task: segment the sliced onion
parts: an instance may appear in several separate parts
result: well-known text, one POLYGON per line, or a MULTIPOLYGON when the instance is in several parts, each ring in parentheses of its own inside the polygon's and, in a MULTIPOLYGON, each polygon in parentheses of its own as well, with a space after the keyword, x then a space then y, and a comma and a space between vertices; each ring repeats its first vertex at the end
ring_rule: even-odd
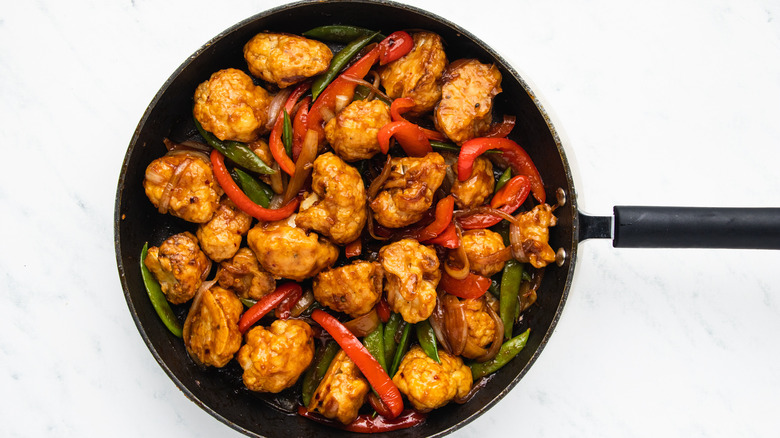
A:
POLYGON ((336 115, 333 110, 324 105, 320 108, 320 114, 322 118, 324 123, 326 123, 333 119, 336 115))
POLYGON ((372 201, 378 194, 381 188, 389 177, 392 169, 391 161, 392 157, 388 153, 385 163, 381 172, 379 176, 372 181, 367 191, 367 198, 368 202, 372 201))
POLYGON ((499 209, 496 209, 486 205, 476 207, 466 210, 460 210, 455 212, 453 216, 457 219, 470 216, 477 215, 494 215, 506 220, 512 224, 518 224, 518 218, 499 209))
POLYGON ((490 374, 490 375, 482 377, 476 380, 473 384, 469 392, 462 397, 458 397, 456 396, 453 400, 455 403, 462 404, 466 403, 480 390, 485 387, 494 374, 490 374))
POLYGON ((511 223, 509 228, 510 232, 509 234, 510 240, 510 247, 514 258, 519 261, 524 262, 528 261, 528 256, 523 248, 523 237, 521 227, 515 223, 511 223))
POLYGON ((313 292, 309 289, 307 289, 302 296, 291 310, 291 315, 294 317, 298 317, 307 309, 312 305, 314 301, 314 297, 313 292))
POLYGON ((187 157, 176 168, 172 177, 167 182, 160 199, 160 203, 158 207, 158 212, 162 214, 167 213, 174 189, 178 184, 184 171, 188 168, 192 161, 191 157, 187 157))
POLYGON ((295 164, 295 170, 285 192, 284 199, 285 204, 297 196, 299 192, 303 187, 312 170, 312 164, 316 157, 318 151, 319 139, 317 132, 313 130, 307 130, 298 159, 295 164))
POLYGON ((381 236, 377 234, 374 225, 373 212, 371 208, 367 208, 367 223, 366 221, 368 231, 370 236, 374 239, 380 241, 385 241, 390 239, 386 236, 381 236))
POLYGON ((392 101, 392 99, 388 97, 385 93, 372 83, 365 80, 361 78, 350 77, 346 75, 342 75, 341 77, 350 82, 356 83, 357 84, 362 85, 370 89, 372 93, 375 93, 382 98, 388 101, 392 101))
POLYGON ((441 297, 444 294, 440 294, 433 311, 429 318, 429 322, 433 330, 437 340, 448 353, 451 353, 451 350, 448 339, 445 332, 444 323, 445 325, 444 319, 445 317, 441 297))
POLYGON ((346 327, 357 337, 363 337, 374 331, 378 327, 380 320, 376 311, 373 309, 368 313, 358 317, 344 323, 342 324, 346 327))
POLYGON ((346 95, 342 95, 340 94, 336 96, 335 97, 335 113, 337 114, 343 110, 350 102, 350 97, 346 95))
POLYGON ((271 130, 276 122, 279 115, 283 106, 286 102, 292 91, 292 87, 288 87, 279 91, 274 97, 271 101, 268 108, 268 120, 265 126, 266 130, 271 130))
POLYGON ((284 184, 284 176, 286 173, 281 171, 278 163, 274 162, 272 166, 274 173, 270 175, 269 181, 272 191, 277 194, 283 194, 285 189, 284 184))
POLYGON ((187 140, 183 142, 177 143, 167 138, 164 138, 163 141, 166 147, 169 152, 178 151, 194 151, 201 152, 205 154, 209 153, 211 149, 209 146, 203 143, 192 140, 187 140))
POLYGON ((486 305, 487 312, 491 317, 495 324, 495 329, 493 341, 489 349, 482 355, 474 359, 478 362, 484 362, 493 359, 497 354, 503 342, 504 329, 504 325, 499 315, 490 305, 486 305))
MULTIPOLYGON (((186 347, 188 344, 188 339, 190 338, 191 326, 194 315, 199 311, 204 292, 210 289, 217 281, 215 278, 211 280, 202 282, 194 296, 187 314, 184 325, 183 324, 182 338, 185 342, 186 347)), ((195 355, 191 354, 189 348, 185 348, 192 359, 198 366, 205 367, 206 365, 201 362, 195 355)))
POLYGON ((463 306, 459 299, 452 295, 446 294, 442 297, 444 312, 444 325, 445 333, 447 337, 452 354, 457 356, 462 354, 465 349, 467 339, 468 329, 463 306))
MULTIPOLYGON (((457 280, 463 280, 468 276, 470 269, 470 264, 465 251, 465 245, 461 244, 449 253, 455 255, 455 263, 457 263, 461 266, 452 267, 451 263, 452 258, 448 257, 444 263, 445 272, 451 277, 457 280)), ((456 221, 456 231, 458 238, 458 240, 462 242, 462 230, 456 221)))

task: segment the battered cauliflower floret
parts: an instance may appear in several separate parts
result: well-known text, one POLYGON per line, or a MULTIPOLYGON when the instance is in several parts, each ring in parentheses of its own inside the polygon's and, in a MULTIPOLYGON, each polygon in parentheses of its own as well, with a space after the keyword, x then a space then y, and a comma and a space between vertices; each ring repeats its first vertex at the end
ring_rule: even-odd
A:
POLYGON ((216 212, 210 221, 199 226, 196 232, 202 250, 214 261, 219 262, 233 257, 238 250, 243 238, 251 226, 252 217, 238 208, 229 198, 223 197, 216 212))
POLYGON ((400 228, 414 223, 420 220, 432 205, 434 193, 439 188, 443 181, 446 173, 446 165, 443 158, 440 154, 432 152, 421 158, 410 157, 392 158, 390 175, 381 188, 380 192, 369 205, 377 222, 383 226, 390 228, 400 228))
POLYGON ((441 363, 437 363, 426 354, 419 346, 415 344, 404 357, 397 372, 392 380, 398 388, 407 398, 415 410, 426 412, 444 406, 456 397, 462 398, 470 391, 473 381, 471 371, 459 357, 451 355, 442 350, 438 352, 441 363))
POLYGON ((194 116, 206 131, 210 132, 221 140, 233 140, 243 142, 252 142, 265 132, 265 126, 268 120, 268 108, 270 104, 271 98, 266 90, 259 86, 254 85, 252 78, 241 70, 230 68, 217 71, 211 75, 210 79, 200 84, 196 89, 194 97, 195 102, 193 112, 194 116))
POLYGON ((382 247, 379 253, 379 261, 385 274, 385 288, 388 303, 393 311, 401 314, 402 318, 409 323, 415 323, 427 319, 435 308, 437 296, 436 290, 441 276, 437 254, 433 248, 422 245, 413 239, 404 239, 382 247))
POLYGON ((381 297, 383 273, 380 264, 376 262, 357 261, 349 265, 324 271, 319 274, 313 281, 313 293, 316 300, 320 303, 336 311, 345 313, 353 317, 363 315, 371 311, 381 297))
POLYGON ((247 62, 250 73, 266 81, 276 83, 279 87, 284 88, 308 78, 325 72, 329 67, 332 57, 332 53, 328 46, 321 42, 290 34, 270 33, 258 33, 244 45, 244 57, 247 62))
POLYGON ((376 99, 371 101, 357 100, 349 104, 325 125, 325 137, 335 152, 343 159, 350 162, 370 158, 381 151, 377 135, 380 128, 391 121, 390 111, 388 106, 380 100, 376 99))
POLYGON ((316 411, 328 418, 334 419, 344 424, 349 424, 357 418, 359 409, 365 402, 370 386, 352 360, 341 349, 335 356, 322 380, 313 395, 308 407, 308 411, 316 411))
POLYGON ((314 233, 289 225, 287 220, 267 223, 259 223, 249 230, 247 237, 248 244, 255 254, 261 266, 276 278, 286 278, 297 281, 301 281, 314 276, 324 269, 333 265, 338 257, 339 250, 334 244, 314 233))
POLYGON ((367 219, 365 186, 359 172, 332 153, 328 152, 319 156, 313 163, 312 184, 312 189, 319 199, 306 208, 302 206, 295 220, 296 225, 304 229, 316 231, 331 238, 336 244, 346 244, 355 240, 360 236, 367 219))
POLYGON ((474 229, 464 231, 462 235, 461 244, 463 247, 470 265, 470 270, 484 277, 489 277, 501 271, 505 265, 505 261, 495 261, 490 263, 484 259, 501 251, 505 248, 502 236, 500 234, 488 229, 474 229))
POLYGON ((191 232, 183 232, 167 238, 159 247, 149 247, 144 263, 158 281, 167 300, 173 304, 180 304, 191 300, 209 271, 211 263, 207 256, 200 249, 197 238, 191 232))
MULTIPOLYGON (((482 157, 478 157, 474 162, 472 173, 468 179, 461 181, 456 177, 452 186, 451 191, 459 208, 466 209, 476 207, 482 205, 494 191, 495 183, 492 164, 489 159, 482 157)), ((455 167, 453 170, 457 173, 457 169, 455 167)))
POLYGON ((241 346, 242 337, 238 327, 238 323, 243 309, 243 305, 233 292, 216 285, 203 292, 196 308, 191 308, 184 325, 183 339, 187 352, 199 363, 216 367, 223 367, 230 361, 241 346))
POLYGON ((410 97, 415 101, 415 105, 410 111, 410 115, 420 115, 433 109, 436 104, 441 98, 441 80, 447 61, 441 38, 438 34, 427 32, 413 32, 414 47, 408 54, 397 60, 387 64, 381 73, 381 82, 390 98, 410 97))
POLYGON ((292 319, 286 320, 275 320, 268 329, 261 326, 254 327, 247 333, 245 343, 238 352, 237 359, 244 371, 242 377, 245 386, 251 391, 277 393, 294 385, 300 376, 311 363, 314 353, 313 333, 311 327, 304 321, 292 319))
MULTIPOLYGON (((477 359, 484 355, 494 341, 496 336, 500 336, 503 341, 503 330, 500 334, 497 329, 503 329, 503 327, 497 327, 496 321, 486 307, 490 305, 486 302, 484 295, 482 297, 475 299, 460 300, 464 312, 467 330, 466 346, 461 356, 472 359, 477 359)), ((492 309, 494 313, 499 311, 497 301, 493 299, 493 305, 492 309)))
POLYGON ((529 212, 524 213, 518 217, 518 225, 521 231, 522 239, 520 247, 522 255, 518 261, 530 264, 537 268, 543 268, 549 263, 556 261, 555 251, 551 248, 548 242, 549 238, 549 227, 555 226, 557 222, 557 218, 553 215, 551 206, 547 204, 540 204, 535 207, 529 212))
POLYGON ((501 73, 495 65, 482 64, 477 59, 466 59, 452 62, 443 75, 442 97, 434 112, 434 119, 437 129, 459 145, 470 139, 483 135, 489 130, 492 120, 491 114, 494 96, 501 92, 501 73))
POLYGON ((276 282, 272 275, 262 269, 259 265, 257 259, 251 249, 247 248, 240 248, 236 254, 229 260, 221 262, 216 275, 219 285, 233 291, 241 298, 257 300, 274 291, 276 286, 276 282))
POLYGON ((159 212, 163 214, 167 213, 193 223, 205 223, 212 218, 217 208, 222 191, 215 179, 210 162, 202 154, 186 153, 177 153, 163 156, 152 161, 146 168, 143 184, 146 195, 159 212))

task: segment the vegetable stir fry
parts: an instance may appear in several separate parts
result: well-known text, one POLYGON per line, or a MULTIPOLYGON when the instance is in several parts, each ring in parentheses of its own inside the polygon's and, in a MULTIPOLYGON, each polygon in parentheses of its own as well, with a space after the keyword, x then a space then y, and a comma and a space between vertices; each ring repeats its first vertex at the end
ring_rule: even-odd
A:
POLYGON ((396 31, 385 36, 376 31, 350 26, 322 26, 299 35, 265 32, 253 36, 244 47, 245 64, 204 73, 204 81, 193 90, 193 119, 198 135, 184 139, 160 139, 170 151, 147 166, 143 187, 155 209, 193 224, 193 230, 183 230, 140 252, 143 278, 152 302, 165 326, 182 339, 194 365, 209 367, 241 366, 243 386, 257 393, 276 393, 297 387, 299 415, 344 430, 371 433, 412 427, 424 421, 428 413, 449 403, 466 403, 490 375, 515 358, 532 334, 522 328, 521 314, 533 304, 546 265, 556 260, 547 231, 556 224, 553 207, 547 204, 543 180, 527 152, 508 136, 515 127, 514 115, 494 115, 493 100, 502 91, 500 69, 477 59, 449 59, 441 36, 424 30, 396 31), (172 307, 186 310, 186 320, 179 321, 172 307))

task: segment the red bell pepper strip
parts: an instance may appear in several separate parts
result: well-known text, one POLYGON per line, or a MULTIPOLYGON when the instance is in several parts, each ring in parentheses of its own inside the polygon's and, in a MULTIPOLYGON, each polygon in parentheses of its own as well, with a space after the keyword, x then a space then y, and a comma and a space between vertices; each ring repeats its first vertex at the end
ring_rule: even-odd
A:
POLYGON ((362 251, 362 241, 360 237, 354 241, 346 245, 345 250, 345 254, 347 258, 351 258, 356 257, 360 255, 362 251))
POLYGON ((375 417, 369 414, 359 415, 352 423, 345 425, 335 420, 330 419, 316 413, 308 411, 304 406, 298 406, 298 414, 303 417, 325 425, 343 430, 359 433, 380 433, 387 432, 409 428, 423 423, 428 415, 409 409, 404 410, 400 415, 392 419, 380 415, 375 417))
POLYGON ((386 155, 389 150, 391 137, 395 137, 404 150, 409 156, 418 157, 422 157, 433 150, 427 137, 419 126, 407 121, 394 121, 384 125, 377 133, 377 138, 379 142, 381 152, 386 155))
POLYGON ((293 282, 288 282, 279 286, 271 293, 262 297, 259 301, 242 314, 238 324, 241 333, 245 333, 251 326, 276 307, 285 299, 296 294, 302 294, 301 286, 297 283, 293 282))
POLYGON ((450 222, 446 229, 436 237, 420 242, 426 244, 434 244, 450 249, 454 249, 460 247, 460 240, 458 236, 456 227, 453 222, 450 222))
MULTIPOLYGON (((413 99, 408 97, 401 97, 393 100, 390 107, 391 119, 394 121, 407 121, 401 114, 405 113, 416 105, 413 99)), ((447 137, 443 134, 435 130, 426 129, 421 127, 426 136, 429 140, 443 142, 447 140, 447 137)))
POLYGON ((262 221, 275 221, 287 218, 296 211, 300 200, 296 197, 279 209, 267 209, 253 202, 237 185, 230 175, 224 163, 224 157, 220 152, 215 149, 211 153, 210 157, 215 177, 219 184, 225 192, 229 199, 235 203, 238 208, 255 218, 262 221))
POLYGON ((447 197, 443 198, 437 203, 435 211, 435 217, 434 221, 418 232, 416 238, 419 241, 423 241, 431 239, 443 233, 452 222, 453 213, 455 201, 453 195, 448 195, 447 197))
MULTIPOLYGON (((291 159, 287 154, 282 139, 282 133, 284 125, 284 111, 280 110, 279 114, 269 137, 269 148, 275 160, 283 171, 290 175, 294 174, 295 166, 291 159)), ((311 81, 307 81, 298 85, 295 89, 289 96, 283 108, 288 114, 291 113, 298 100, 308 89, 311 85, 311 81)))
POLYGON ((376 305, 376 311, 379 318, 382 323, 387 323, 390 318, 391 314, 391 310, 387 301, 383 295, 379 301, 376 305))
POLYGON ((413 37, 405 31, 396 31, 384 39, 379 46, 381 50, 380 52, 379 59, 380 65, 384 65, 388 63, 396 60, 402 57, 411 51, 414 45, 413 37))
POLYGON ((512 130, 515 124, 516 118, 517 117, 513 116, 505 115, 502 122, 492 125, 488 133, 483 136, 485 137, 498 138, 502 138, 507 137, 512 130))
POLYGON ((292 157, 293 161, 297 161, 301 151, 304 138, 308 127, 307 122, 308 118, 308 114, 311 97, 307 96, 301 103, 293 119, 293 138, 292 157))
POLYGON ((445 292, 463 299, 473 299, 481 297, 488 290, 492 283, 491 279, 470 272, 463 280, 458 280, 450 276, 445 271, 441 277, 439 285, 445 292))
MULTIPOLYGON (((525 201, 531 189, 530 179, 524 175, 517 175, 509 180, 506 184, 497 191, 491 200, 490 205, 492 208, 500 210, 508 214, 514 213, 525 201)), ((459 222, 463 229, 482 229, 491 227, 501 222, 502 218, 494 214, 486 213, 479 213, 459 218, 459 222)))
POLYGON ((341 323, 335 318, 321 309, 316 309, 311 313, 311 318, 326 330, 352 360, 366 378, 377 393, 394 418, 401 414, 403 410, 403 400, 400 392, 376 359, 372 356, 361 342, 341 323))
POLYGON ((277 307, 275 312, 275 316, 279 319, 285 320, 289 318, 291 315, 292 310, 304 294, 300 286, 298 288, 294 288, 294 291, 281 301, 277 307))
POLYGON ((477 157, 488 150, 495 149, 500 150, 503 156, 509 163, 515 175, 525 175, 530 179, 531 189, 534 196, 540 203, 544 203, 546 199, 545 191, 541 176, 527 152, 515 142, 509 139, 503 138, 493 138, 482 137, 469 140, 462 145, 457 164, 458 170, 458 179, 461 181, 468 179, 471 174, 474 162, 477 157))

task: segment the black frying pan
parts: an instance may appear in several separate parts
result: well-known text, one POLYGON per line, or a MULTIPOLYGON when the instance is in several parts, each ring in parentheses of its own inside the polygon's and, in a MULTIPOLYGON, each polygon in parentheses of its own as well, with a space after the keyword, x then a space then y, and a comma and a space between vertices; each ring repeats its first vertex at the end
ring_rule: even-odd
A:
MULTIPOLYGON (((439 33, 445 41, 449 59, 474 58, 497 64, 503 75, 503 92, 496 97, 496 113, 517 115, 517 125, 510 136, 527 150, 540 170, 551 200, 560 189, 567 201, 555 211, 559 224, 551 229, 550 244, 565 255, 561 264, 548 267, 539 291, 537 303, 527 311, 516 333, 531 328, 531 336, 523 352, 489 381, 470 402, 463 405, 451 404, 432 413, 423 426, 391 433, 396 437, 442 436, 464 426, 491 407, 518 383, 542 351, 561 313, 572 279, 579 240, 614 237, 614 246, 635 247, 701 247, 780 248, 780 209, 754 209, 750 210, 616 207, 614 217, 592 217, 579 213, 570 169, 556 132, 545 112, 524 80, 496 53, 466 30, 437 16, 410 6, 387 2, 341 1, 294 3, 256 15, 221 33, 185 61, 169 78, 151 102, 133 135, 120 173, 115 210, 115 243, 118 268, 129 309, 145 342, 160 365, 187 397, 225 424, 250 436, 344 436, 345 432, 325 427, 296 415, 292 392, 276 396, 258 395, 244 388, 240 377, 241 369, 233 362, 224 369, 199 369, 190 359, 181 340, 171 335, 159 320, 144 290, 137 260, 144 242, 157 245, 170 235, 183 230, 195 231, 193 225, 170 216, 158 214, 145 195, 142 186, 144 171, 149 162, 167 152, 161 140, 166 137, 180 141, 195 137, 191 108, 194 89, 213 72, 226 67, 245 68, 241 47, 255 34, 264 30, 298 33, 323 24, 352 24, 388 32, 400 29, 421 28, 439 33)), ((175 308, 183 321, 186 308, 175 308)))

